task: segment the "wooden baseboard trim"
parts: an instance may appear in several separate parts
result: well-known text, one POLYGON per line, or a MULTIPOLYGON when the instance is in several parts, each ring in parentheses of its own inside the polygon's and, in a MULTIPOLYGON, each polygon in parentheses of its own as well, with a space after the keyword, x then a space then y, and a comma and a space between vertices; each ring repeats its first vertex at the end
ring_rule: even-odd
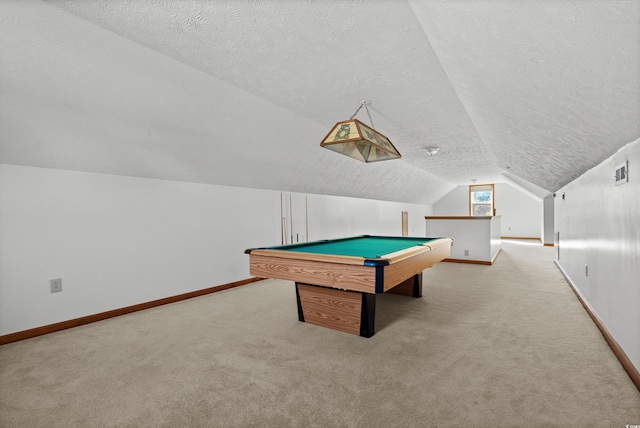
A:
POLYGON ((547 246, 554 247, 554 243, 546 243, 542 245, 547 246))
POLYGON ((470 264, 491 265, 493 264, 500 253, 502 249, 499 249, 497 253, 494 256, 491 261, 472 260, 466 259, 457 259, 447 258, 441 261, 445 262, 460 263, 470 264))
POLYGON ((493 263, 490 261, 470 260, 464 259, 454 259, 448 258, 441 261, 445 262, 460 263, 471 264, 490 265, 493 263))
POLYGON ((496 253, 492 259, 490 263, 492 265, 494 263, 498 256, 501 252, 501 247, 496 253))
POLYGON ((501 236, 501 239, 518 240, 531 240, 540 241, 541 243, 541 239, 536 237, 524 237, 506 236, 501 236))
POLYGON ((625 370, 640 392, 640 373, 625 353, 587 302, 585 301, 575 285, 571 280, 564 270, 559 264, 557 260, 553 260, 578 299, 600 331, 625 370))
POLYGON ((247 279, 191 292, 165 298, 121 308, 65 321, 40 327, 0 336, 0 345, 6 344, 31 338, 51 333, 58 331, 83 325, 115 317, 142 310, 180 301, 221 291, 259 281, 265 278, 261 278, 256 277, 247 279))

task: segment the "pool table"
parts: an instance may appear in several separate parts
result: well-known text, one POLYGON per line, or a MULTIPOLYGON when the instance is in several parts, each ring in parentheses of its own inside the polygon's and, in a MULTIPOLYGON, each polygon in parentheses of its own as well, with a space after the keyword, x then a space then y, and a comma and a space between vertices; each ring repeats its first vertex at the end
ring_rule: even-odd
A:
POLYGON ((375 310, 376 294, 387 292, 415 297, 422 297, 422 271, 449 256, 453 239, 379 236, 362 235, 352 237, 269 247, 247 249, 245 253, 250 254, 250 274, 257 277, 291 280, 295 282, 299 321, 310 323, 370 338, 375 333, 375 310))

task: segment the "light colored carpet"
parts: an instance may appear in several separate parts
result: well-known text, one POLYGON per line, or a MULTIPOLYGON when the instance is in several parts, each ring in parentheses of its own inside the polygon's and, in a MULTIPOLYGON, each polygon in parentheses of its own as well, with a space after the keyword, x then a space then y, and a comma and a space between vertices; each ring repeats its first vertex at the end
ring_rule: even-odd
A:
POLYGON ((378 295, 375 335, 369 339, 298 322, 294 285, 288 281, 268 280, 0 347, 0 427, 484 427, 620 427, 640 423, 640 395, 552 261, 554 248, 506 242, 494 266, 440 263, 424 272, 423 298, 417 299, 395 295, 378 295))

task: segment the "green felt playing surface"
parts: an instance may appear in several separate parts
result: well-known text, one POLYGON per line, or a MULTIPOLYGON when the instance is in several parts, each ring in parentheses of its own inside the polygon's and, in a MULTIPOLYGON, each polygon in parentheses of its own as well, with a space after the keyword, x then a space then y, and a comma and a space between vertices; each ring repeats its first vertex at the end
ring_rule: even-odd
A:
POLYGON ((391 253, 427 243, 435 238, 382 237, 377 237, 369 236, 341 239, 327 242, 323 241, 304 244, 297 244, 272 248, 288 251, 321 254, 328 254, 332 255, 361 257, 369 259, 379 258, 391 253))

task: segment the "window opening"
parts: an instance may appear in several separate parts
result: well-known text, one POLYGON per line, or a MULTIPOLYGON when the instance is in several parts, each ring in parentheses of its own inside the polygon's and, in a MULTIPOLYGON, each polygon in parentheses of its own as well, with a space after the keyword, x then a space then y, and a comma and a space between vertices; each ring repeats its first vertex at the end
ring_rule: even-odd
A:
POLYGON ((469 185, 469 194, 470 216, 492 216, 495 214, 494 205, 494 184, 486 184, 482 185, 469 185))

